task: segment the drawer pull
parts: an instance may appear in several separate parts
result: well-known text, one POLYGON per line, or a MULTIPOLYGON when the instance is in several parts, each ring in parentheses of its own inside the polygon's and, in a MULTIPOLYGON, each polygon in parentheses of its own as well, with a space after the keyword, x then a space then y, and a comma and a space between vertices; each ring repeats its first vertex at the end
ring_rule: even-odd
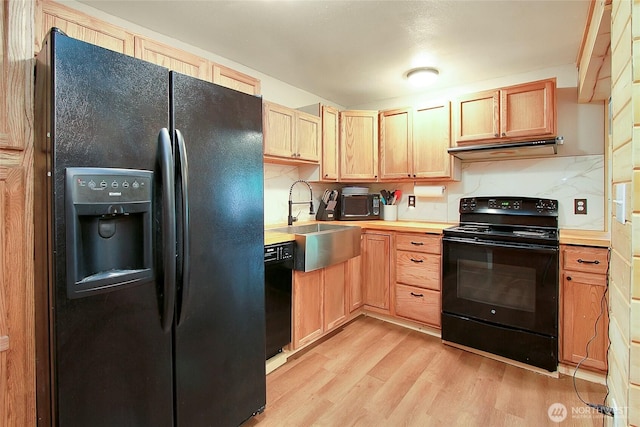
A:
POLYGON ((571 281, 572 279, 571 275, 570 277, 569 275, 566 279, 567 281, 571 281))
POLYGON ((422 294, 417 294, 413 292, 411 292, 411 295, 415 297, 419 297, 421 298, 425 296, 422 294))
POLYGON ((420 263, 424 262, 424 260, 418 259, 410 258, 411 261, 415 263, 420 263))
POLYGON ((591 261, 580 259, 578 259, 577 262, 580 263, 590 264, 594 264, 596 265, 600 263, 600 261, 598 260, 591 261))
POLYGON ((422 242, 417 242, 411 241, 411 242, 412 245, 421 246, 425 244, 422 242))

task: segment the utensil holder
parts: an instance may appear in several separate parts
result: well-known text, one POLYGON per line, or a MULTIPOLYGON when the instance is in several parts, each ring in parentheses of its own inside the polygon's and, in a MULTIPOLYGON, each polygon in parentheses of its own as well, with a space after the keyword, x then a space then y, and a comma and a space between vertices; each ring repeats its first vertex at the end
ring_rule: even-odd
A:
POLYGON ((397 221, 398 210, 398 206, 396 205, 383 205, 382 208, 382 219, 386 221, 397 221))

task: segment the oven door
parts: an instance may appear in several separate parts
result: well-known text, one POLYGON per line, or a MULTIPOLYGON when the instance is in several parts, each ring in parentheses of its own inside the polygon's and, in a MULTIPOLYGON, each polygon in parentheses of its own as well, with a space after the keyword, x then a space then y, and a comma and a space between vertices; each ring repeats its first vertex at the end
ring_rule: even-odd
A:
POLYGON ((442 312, 505 326, 557 337, 558 307, 558 248, 554 247, 445 237, 443 243, 442 312))

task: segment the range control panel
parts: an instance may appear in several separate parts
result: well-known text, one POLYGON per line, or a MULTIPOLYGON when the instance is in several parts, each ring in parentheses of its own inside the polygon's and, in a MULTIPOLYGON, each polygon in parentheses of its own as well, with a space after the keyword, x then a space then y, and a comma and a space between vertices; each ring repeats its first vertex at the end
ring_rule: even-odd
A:
POLYGON ((525 197, 469 197, 469 198, 460 198, 459 213, 463 214, 470 213, 503 214, 512 214, 557 215, 558 205, 557 200, 525 197))

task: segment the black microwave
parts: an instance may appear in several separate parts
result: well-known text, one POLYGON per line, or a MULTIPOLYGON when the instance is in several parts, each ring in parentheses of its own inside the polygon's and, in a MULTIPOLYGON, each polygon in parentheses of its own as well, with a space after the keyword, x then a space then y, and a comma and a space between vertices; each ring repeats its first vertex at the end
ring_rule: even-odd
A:
POLYGON ((338 211, 340 220, 366 220, 379 219, 380 215, 380 196, 377 194, 341 194, 339 201, 339 209, 338 211))

